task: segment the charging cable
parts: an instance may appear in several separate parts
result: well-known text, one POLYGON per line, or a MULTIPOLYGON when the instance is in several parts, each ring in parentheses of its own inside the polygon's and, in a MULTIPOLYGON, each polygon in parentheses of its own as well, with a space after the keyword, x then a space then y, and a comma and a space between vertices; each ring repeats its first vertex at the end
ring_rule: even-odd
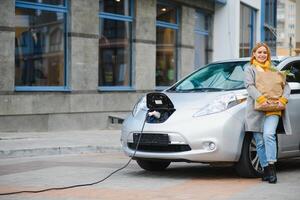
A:
POLYGON ((28 190, 12 192, 4 193, 0 193, 0 196, 9 195, 19 194, 24 193, 39 193, 56 190, 63 190, 80 187, 90 186, 98 184, 102 182, 103 182, 114 174, 126 168, 130 163, 135 156, 138 149, 142 134, 143 134, 143 132, 147 117, 150 116, 151 116, 149 112, 147 112, 142 126, 141 132, 139 135, 139 136, 135 150, 133 154, 126 164, 120 168, 114 171, 108 175, 104 178, 98 181, 90 183, 73 185, 64 187, 57 187, 44 189, 40 190, 32 191, 28 190))

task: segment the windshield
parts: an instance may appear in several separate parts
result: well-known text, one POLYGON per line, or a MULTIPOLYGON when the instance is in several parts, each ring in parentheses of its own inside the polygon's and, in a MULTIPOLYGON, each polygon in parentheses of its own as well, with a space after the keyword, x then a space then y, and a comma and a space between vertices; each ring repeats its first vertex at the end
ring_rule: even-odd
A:
POLYGON ((210 64, 205 67, 200 69, 178 83, 169 90, 174 91, 183 92, 196 91, 222 91, 227 90, 244 89, 244 72, 245 66, 250 63, 247 61, 238 61, 236 62, 232 62, 216 63, 210 64))

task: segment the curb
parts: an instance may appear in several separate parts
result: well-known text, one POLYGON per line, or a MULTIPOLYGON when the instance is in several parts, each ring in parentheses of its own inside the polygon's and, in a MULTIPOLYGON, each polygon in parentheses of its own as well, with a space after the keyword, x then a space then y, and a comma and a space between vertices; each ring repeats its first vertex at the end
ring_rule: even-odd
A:
POLYGON ((92 146, 87 146, 67 147, 54 147, 44 148, 26 149, 4 150, 0 150, 0 159, 12 158, 25 157, 41 156, 52 155, 74 154, 93 153, 102 153, 117 152, 121 152, 122 150, 121 146, 92 146))

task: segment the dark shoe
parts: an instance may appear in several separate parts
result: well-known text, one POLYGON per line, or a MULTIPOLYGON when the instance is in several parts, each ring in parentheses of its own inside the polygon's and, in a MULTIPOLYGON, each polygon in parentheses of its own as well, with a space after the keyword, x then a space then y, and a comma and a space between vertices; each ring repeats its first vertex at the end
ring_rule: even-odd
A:
POLYGON ((269 183, 275 184, 277 181, 276 171, 275 166, 274 164, 269 164, 269 173, 270 171, 269 181, 268 179, 269 183))
POLYGON ((263 170, 262 181, 269 181, 270 177, 270 173, 269 166, 265 166, 267 167, 263 167, 263 170))

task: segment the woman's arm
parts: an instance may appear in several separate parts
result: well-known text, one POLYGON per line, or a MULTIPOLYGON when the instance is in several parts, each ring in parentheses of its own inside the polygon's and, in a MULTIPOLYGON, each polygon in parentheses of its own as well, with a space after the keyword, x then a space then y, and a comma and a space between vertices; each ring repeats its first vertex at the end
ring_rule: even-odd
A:
POLYGON ((255 86, 255 75, 253 70, 251 66, 248 66, 245 70, 245 79, 244 83, 250 97, 259 102, 264 102, 266 99, 257 89, 255 86))
POLYGON ((291 91, 291 89, 288 83, 286 82, 283 92, 283 94, 281 98, 279 99, 282 104, 286 105, 288 101, 288 99, 290 95, 291 91))
POLYGON ((284 96, 287 100, 289 98, 291 91, 291 89, 288 83, 286 82, 283 93, 283 98, 284 96))

